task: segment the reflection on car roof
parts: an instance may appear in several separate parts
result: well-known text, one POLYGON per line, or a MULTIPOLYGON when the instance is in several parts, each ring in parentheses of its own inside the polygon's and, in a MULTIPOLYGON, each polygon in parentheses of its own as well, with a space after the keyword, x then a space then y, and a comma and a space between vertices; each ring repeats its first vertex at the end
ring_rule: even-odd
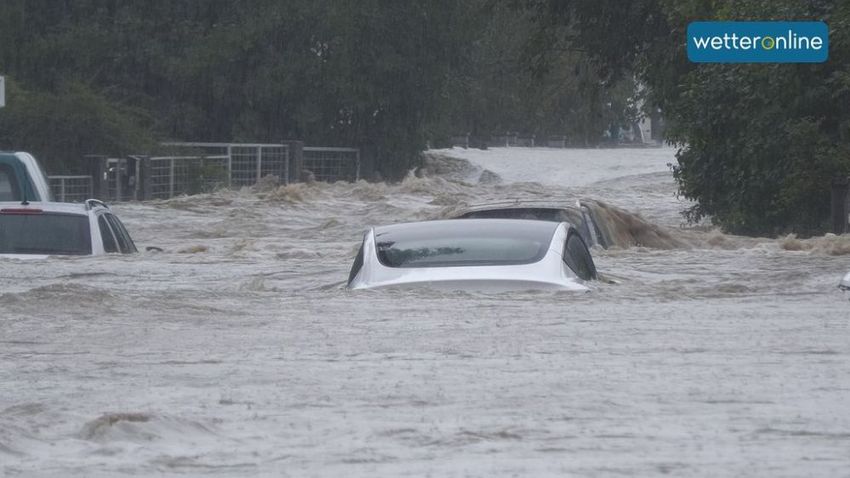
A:
POLYGON ((481 234, 491 235, 514 234, 518 231, 522 231, 526 234, 537 235, 550 238, 560 223, 548 221, 517 219, 468 219, 463 221, 451 220, 427 221, 412 223, 407 223, 376 227, 374 231, 377 238, 391 236, 400 238, 462 236, 468 234, 483 235, 481 234))

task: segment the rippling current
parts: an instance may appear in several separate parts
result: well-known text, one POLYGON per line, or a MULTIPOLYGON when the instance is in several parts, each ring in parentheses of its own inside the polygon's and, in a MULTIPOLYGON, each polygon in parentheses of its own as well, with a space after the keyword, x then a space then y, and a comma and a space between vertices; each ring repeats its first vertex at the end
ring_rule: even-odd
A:
POLYGON ((553 150, 512 148, 483 151, 447 150, 431 152, 429 166, 398 184, 306 184, 231 191, 114 207, 139 245, 164 248, 132 257, 60 258, 32 262, 0 261, 0 475, 9 476, 498 476, 842 476, 850 469, 850 303, 835 286, 849 267, 850 239, 842 237, 752 239, 725 235, 705 225, 682 227, 679 211, 689 205, 677 199, 667 163, 675 161, 670 149, 553 150), (343 284, 364 230, 370 225, 446 217, 466 206, 514 198, 568 202, 589 197, 629 211, 669 231, 677 243, 671 249, 642 244, 593 251, 599 270, 614 283, 598 283, 589 294, 523 292, 495 294, 423 291, 347 291, 343 284))

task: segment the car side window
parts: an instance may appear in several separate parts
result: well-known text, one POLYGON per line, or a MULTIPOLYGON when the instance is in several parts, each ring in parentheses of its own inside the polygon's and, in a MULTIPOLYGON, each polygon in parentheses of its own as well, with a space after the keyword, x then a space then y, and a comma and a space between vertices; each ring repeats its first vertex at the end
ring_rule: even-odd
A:
POLYGON ((364 246, 362 243, 360 248, 355 259, 349 274, 348 282, 349 286, 362 268, 364 261, 364 246))
POLYGON ((580 236, 576 233, 571 231, 567 239, 563 255, 563 259, 567 266, 576 273, 578 277, 584 280, 591 280, 596 278, 596 269, 592 257, 580 236))
POLYGON ((124 254, 132 252, 129 244, 128 243, 127 239, 120 229, 116 223, 114 216, 111 214, 105 214, 101 217, 105 217, 111 228, 113 230, 118 247, 119 251, 124 254))
POLYGON ((117 253, 118 249, 117 244, 112 231, 106 220, 105 215, 100 215, 98 218, 98 223, 102 241, 105 252, 110 253, 117 253))
POLYGON ((107 214, 107 219, 115 232, 120 244, 122 242, 126 245, 126 249, 122 247, 122 253, 134 253, 138 251, 131 237, 121 221, 115 216, 111 214, 107 214))

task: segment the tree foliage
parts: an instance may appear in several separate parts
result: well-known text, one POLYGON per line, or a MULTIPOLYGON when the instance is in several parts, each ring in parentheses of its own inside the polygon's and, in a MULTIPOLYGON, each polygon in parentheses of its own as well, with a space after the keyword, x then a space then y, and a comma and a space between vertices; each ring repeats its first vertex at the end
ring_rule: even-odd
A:
POLYGON ((639 115, 635 105, 636 85, 632 77, 621 77, 609 83, 600 82, 599 65, 591 62, 592 57, 585 52, 575 49, 569 39, 547 34, 546 23, 547 17, 523 8, 515 2, 486 1, 471 11, 470 17, 486 21, 471 22, 471 41, 465 48, 464 62, 452 72, 455 83, 452 88, 454 95, 448 118, 454 132, 467 132, 480 136, 518 130, 544 138, 548 135, 566 135, 571 144, 582 146, 598 145, 611 126, 630 128, 639 115))
POLYGON ((832 177, 850 175, 850 82, 850 3, 834 0, 816 0, 805 2, 790 0, 638 0, 626 3, 613 0, 531 0, 529 8, 548 20, 540 31, 547 36, 560 35, 591 54, 599 66, 602 82, 633 73, 649 87, 649 103, 661 108, 669 124, 669 140, 679 147, 674 172, 682 195, 697 202, 686 214, 693 222, 708 217, 727 230, 744 234, 813 233, 825 230, 829 212, 829 185, 832 177), (790 20, 826 20, 831 31, 829 60, 823 64, 694 64, 687 62, 685 31, 689 22, 697 20, 790 20))
POLYGON ((525 60, 531 54, 523 48, 538 28, 534 17, 509 3, 490 0, 425 0, 414 2, 379 0, 344 2, 329 0, 213 0, 201 2, 184 0, 78 0, 58 3, 50 0, 6 0, 0 4, 0 67, 16 86, 8 94, 8 107, 0 111, 0 147, 29 150, 39 154, 53 171, 74 169, 84 153, 117 154, 140 151, 162 140, 211 141, 275 141, 300 138, 313 145, 358 145, 385 176, 398 177, 415 163, 427 141, 438 144, 450 134, 467 131, 483 136, 515 129, 538 134, 568 134, 581 143, 596 144, 611 121, 627 122, 626 107, 633 88, 626 82, 618 89, 598 84, 595 68, 581 51, 560 57, 544 76, 535 73, 525 60))

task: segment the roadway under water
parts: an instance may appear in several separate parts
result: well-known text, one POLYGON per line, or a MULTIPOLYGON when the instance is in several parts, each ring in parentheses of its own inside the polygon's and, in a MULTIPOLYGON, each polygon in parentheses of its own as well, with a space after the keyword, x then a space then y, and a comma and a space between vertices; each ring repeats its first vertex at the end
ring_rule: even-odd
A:
POLYGON ((0 475, 52 477, 137 475, 238 476, 615 476, 839 476, 850 470, 850 302, 835 287, 849 267, 850 240, 844 237, 755 239, 724 235, 707 227, 681 228, 680 203, 666 163, 674 161, 671 149, 535 150, 438 151, 422 177, 411 176, 401 184, 302 184, 263 191, 232 191, 115 207, 141 249, 152 244, 167 250, 130 256, 0 263, 0 475), (519 197, 539 200, 589 198, 631 211, 670 232, 673 242, 594 251, 598 269, 617 284, 597 284, 590 294, 517 292, 497 294, 421 291, 347 291, 343 281, 367 225, 445 217, 464 205, 519 197))

